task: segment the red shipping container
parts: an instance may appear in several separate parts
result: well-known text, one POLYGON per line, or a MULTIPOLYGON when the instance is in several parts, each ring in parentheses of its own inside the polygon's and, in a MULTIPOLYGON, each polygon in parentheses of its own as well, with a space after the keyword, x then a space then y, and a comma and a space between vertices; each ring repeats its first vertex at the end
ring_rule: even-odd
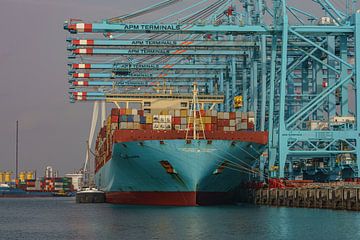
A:
POLYGON ((217 121, 217 117, 213 116, 211 118, 211 123, 216 123, 217 121))
POLYGON ((101 130, 100 135, 103 139, 106 135, 106 129, 104 126, 101 130))
POLYGON ((212 124, 207 124, 209 123, 205 124, 205 130, 207 131, 211 131, 212 129, 212 124))
POLYGON ((203 118, 206 114, 206 111, 204 110, 200 110, 200 113, 203 118))
POLYGON ((111 123, 118 123, 119 119, 119 116, 111 116, 111 123))
POLYGON ((179 117, 173 117, 172 120, 173 125, 180 125, 181 123, 181 118, 179 117))
POLYGON ((232 120, 236 119, 236 113, 234 112, 229 112, 229 118, 232 120))
POLYGON ((228 119, 222 119, 221 121, 220 119, 221 125, 222 126, 229 126, 230 124, 230 120, 228 119))
POLYGON ((212 131, 216 131, 217 129, 217 124, 212 124, 212 131))
POLYGON ((223 125, 223 121, 222 120, 218 120, 217 122, 217 126, 220 127, 224 126, 223 125))
POLYGON ((254 128, 254 123, 252 122, 248 122, 248 124, 247 125, 249 130, 253 130, 254 128))
POLYGON ((138 115, 143 116, 144 116, 144 110, 138 110, 138 115))
POLYGON ((120 115, 126 115, 126 109, 124 108, 120 108, 120 115))
POLYGON ((111 115, 114 116, 119 116, 120 114, 120 110, 117 108, 113 108, 111 111, 111 115))

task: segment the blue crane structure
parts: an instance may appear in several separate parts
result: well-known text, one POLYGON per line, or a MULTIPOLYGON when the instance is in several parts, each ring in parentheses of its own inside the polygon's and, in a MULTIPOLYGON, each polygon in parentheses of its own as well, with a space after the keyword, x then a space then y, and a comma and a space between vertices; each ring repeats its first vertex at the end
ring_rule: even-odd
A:
POLYGON ((158 93, 160 86, 171 87, 175 93, 190 93, 193 81, 198 82, 202 93, 212 95, 223 95, 224 102, 217 107, 221 111, 234 111, 235 107, 233 100, 236 96, 243 96, 243 106, 236 111, 253 111, 256 115, 255 129, 269 132, 268 150, 256 163, 266 176, 293 179, 299 176, 310 175, 322 180, 359 177, 360 159, 360 80, 360 14, 357 0, 311 0, 314 9, 305 10, 293 4, 292 0, 226 0, 200 1, 151 23, 134 23, 127 20, 182 2, 174 0, 167 0, 130 14, 96 22, 86 22, 79 20, 66 20, 63 27, 71 34, 68 38, 70 99, 74 102, 87 100, 116 102, 116 96, 126 93, 141 94, 158 93))

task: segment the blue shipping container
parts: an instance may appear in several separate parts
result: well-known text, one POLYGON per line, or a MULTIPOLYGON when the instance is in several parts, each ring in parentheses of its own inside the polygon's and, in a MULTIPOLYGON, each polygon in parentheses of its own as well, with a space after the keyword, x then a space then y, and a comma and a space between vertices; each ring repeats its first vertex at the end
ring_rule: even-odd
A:
POLYGON ((127 122, 134 122, 134 115, 127 115, 127 122))

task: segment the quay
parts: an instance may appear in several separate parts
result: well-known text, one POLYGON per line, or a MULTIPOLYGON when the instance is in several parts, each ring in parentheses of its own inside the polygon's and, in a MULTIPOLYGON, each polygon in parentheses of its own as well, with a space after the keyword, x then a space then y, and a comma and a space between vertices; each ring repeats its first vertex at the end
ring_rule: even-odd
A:
POLYGON ((324 209, 345 210, 360 211, 360 185, 347 185, 333 186, 330 184, 317 184, 316 186, 304 187, 276 188, 247 189, 247 202, 258 205, 279 206, 303 208, 319 208, 324 209))

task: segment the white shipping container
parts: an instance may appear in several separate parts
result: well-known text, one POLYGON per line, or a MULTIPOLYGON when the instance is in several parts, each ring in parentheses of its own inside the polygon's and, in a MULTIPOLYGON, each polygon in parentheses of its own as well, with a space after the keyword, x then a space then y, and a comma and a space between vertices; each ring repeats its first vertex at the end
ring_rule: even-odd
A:
POLYGON ((181 125, 186 125, 187 123, 187 121, 185 117, 182 117, 181 120, 181 125))
POLYGON ((230 127, 224 127, 224 131, 230 131, 230 127))
POLYGON ((120 125, 120 129, 127 129, 127 123, 125 122, 121 122, 120 125))
POLYGON ((235 131, 235 126, 230 126, 229 129, 229 131, 235 131))
POLYGON ((175 110, 175 117, 180 117, 180 110, 175 110))
POLYGON ((212 110, 211 113, 212 118, 213 117, 217 117, 218 116, 218 112, 216 110, 212 110))
POLYGON ((307 123, 307 127, 311 129, 312 130, 320 130, 327 129, 328 127, 328 122, 323 121, 319 121, 313 120, 315 121, 308 121, 307 123))
POLYGON ((236 114, 236 118, 241 118, 242 116, 242 112, 237 111, 235 112, 236 114))
POLYGON ((229 119, 229 112, 224 112, 224 119, 229 119))
POLYGON ((134 122, 138 122, 136 123, 140 122, 140 115, 134 115, 134 122))
POLYGON ((187 126, 185 123, 185 125, 183 124, 181 125, 180 126, 181 130, 186 130, 187 126))
POLYGON ((355 117, 353 116, 345 116, 347 117, 339 116, 335 116, 334 118, 333 116, 332 122, 347 123, 354 123, 355 121, 355 117))
POLYGON ((167 123, 171 123, 172 121, 172 116, 170 115, 165 115, 166 124, 167 123))
POLYGON ((249 117, 248 120, 249 123, 254 123, 255 122, 255 118, 253 117, 249 117))
POLYGON ((111 130, 116 130, 118 127, 118 123, 111 123, 111 130))
POLYGON ((182 128, 180 126, 182 125, 174 125, 175 130, 180 130, 182 128))
POLYGON ((133 115, 137 115, 138 114, 138 110, 137 109, 133 109, 131 110, 132 114, 133 115))
POLYGON ((40 180, 36 180, 35 183, 35 190, 40 190, 41 188, 41 181, 40 180))
POLYGON ((172 124, 170 123, 165 123, 165 129, 167 130, 171 130, 172 128, 172 124))
POLYGON ((159 115, 153 115, 153 123, 158 123, 159 121, 159 115))
POLYGON ((231 120, 229 121, 230 123, 229 122, 230 127, 235 127, 236 123, 236 120, 231 120))
POLYGON ((159 123, 159 130, 165 130, 166 128, 166 123, 159 123))
POLYGON ((166 121, 166 115, 159 115, 159 122, 161 123, 165 123, 166 121))
POLYGON ((158 130, 159 128, 159 123, 153 123, 153 130, 158 130))

